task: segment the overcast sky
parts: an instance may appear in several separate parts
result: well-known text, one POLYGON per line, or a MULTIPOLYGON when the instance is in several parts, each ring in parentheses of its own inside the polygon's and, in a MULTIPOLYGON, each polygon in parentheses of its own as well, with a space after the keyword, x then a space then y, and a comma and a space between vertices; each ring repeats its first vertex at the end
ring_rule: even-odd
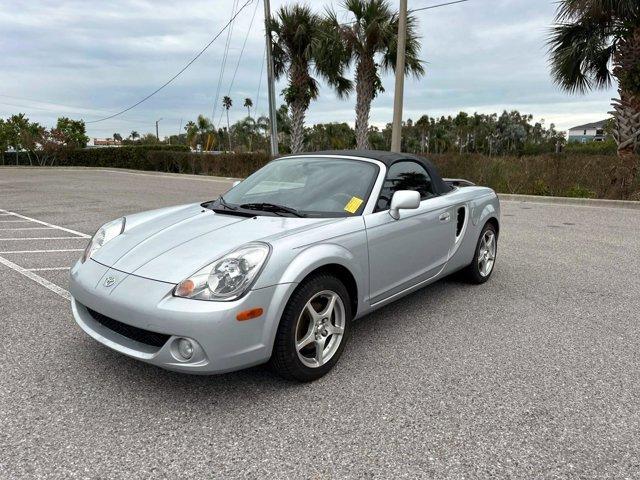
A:
MULTIPOLYGON (((50 127, 62 115, 91 121, 121 110, 149 94, 181 69, 228 22, 235 0, 193 0, 186 2, 171 0, 32 1, 0 0, 0 118, 22 111, 32 119, 50 127)), ((597 91, 584 96, 566 94, 553 85, 548 71, 545 40, 554 16, 555 0, 471 0, 467 2, 417 13, 423 48, 420 56, 427 62, 427 75, 419 80, 408 79, 405 88, 405 119, 453 114, 459 111, 490 113, 515 108, 563 128, 606 118, 613 91, 597 91)), ((222 35, 202 57, 171 85, 140 106, 116 119, 86 125, 90 137, 111 136, 115 131, 126 137, 133 129, 142 134, 155 130, 155 121, 160 118, 160 135, 175 134, 184 123, 201 113, 211 116, 222 64, 226 35, 222 35)), ((264 51, 263 7, 250 4, 235 21, 220 96, 229 93, 235 103, 231 111, 231 121, 247 115, 242 106, 244 97, 251 97, 260 115, 267 112, 265 76, 262 66, 264 51), (229 86, 246 37, 247 42, 234 84, 229 86), (262 70, 263 79, 259 99, 257 95, 262 70)), ((308 111, 307 123, 341 121, 353 122, 354 97, 341 101, 325 86, 308 111)), ((384 77, 386 92, 374 100, 371 121, 381 126, 390 121, 393 97, 393 77, 384 77)), ((340 0, 317 0, 306 2, 318 10, 331 5, 344 16, 340 0)), ((409 9, 438 4, 445 0, 409 0, 409 9)), ((272 0, 272 10, 287 2, 272 0)))

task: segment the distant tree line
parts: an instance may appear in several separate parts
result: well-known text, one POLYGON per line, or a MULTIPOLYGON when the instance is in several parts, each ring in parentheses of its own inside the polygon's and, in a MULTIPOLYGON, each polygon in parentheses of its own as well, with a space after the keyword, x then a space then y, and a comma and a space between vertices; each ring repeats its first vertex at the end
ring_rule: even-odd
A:
MULTIPOLYGON (((535 122, 532 115, 523 114, 517 111, 505 111, 500 114, 470 114, 461 112, 455 116, 432 117, 423 115, 416 120, 409 119, 403 123, 402 147, 403 151, 423 154, 464 153, 477 153, 491 156, 536 153, 551 153, 565 144, 565 133, 557 130, 554 124, 545 127, 544 121, 535 122)), ((200 114, 197 119, 186 124, 184 134, 168 138, 169 143, 187 145, 194 149, 199 145, 203 151, 216 150, 242 152, 267 152, 269 148, 269 118, 262 116, 256 119, 249 115, 230 126, 216 129, 208 118, 200 114)), ((320 123, 302 129, 302 149, 312 151, 331 149, 357 149, 357 129, 344 122, 320 123)), ((280 152, 288 153, 294 151, 295 132, 292 128, 292 121, 287 105, 283 105, 277 110, 280 152)), ((391 125, 387 124, 383 129, 371 125, 368 129, 368 147, 388 151, 391 141, 391 125)), ((157 139, 153 136, 151 143, 155 143, 157 139)), ((143 138, 138 143, 145 143, 143 138)))
POLYGON ((27 157, 29 164, 38 165, 54 164, 57 153, 63 149, 76 149, 86 147, 88 140, 85 124, 82 120, 73 120, 63 116, 58 119, 55 127, 49 129, 36 122, 32 122, 21 112, 6 119, 0 119, 0 153, 7 151, 15 151, 18 159, 22 154, 27 157))

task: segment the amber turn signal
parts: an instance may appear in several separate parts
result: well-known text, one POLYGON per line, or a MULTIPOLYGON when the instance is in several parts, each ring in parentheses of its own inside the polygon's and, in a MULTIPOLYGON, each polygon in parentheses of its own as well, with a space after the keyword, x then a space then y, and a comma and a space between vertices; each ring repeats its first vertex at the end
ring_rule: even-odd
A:
POLYGON ((258 317, 262 315, 263 313, 263 309, 261 308, 255 308, 243 311, 242 311, 237 314, 236 319, 239 321, 244 321, 253 319, 258 317))
POLYGON ((194 282, 189 279, 179 283, 175 291, 175 295, 182 297, 187 297, 193 293, 195 286, 194 282))

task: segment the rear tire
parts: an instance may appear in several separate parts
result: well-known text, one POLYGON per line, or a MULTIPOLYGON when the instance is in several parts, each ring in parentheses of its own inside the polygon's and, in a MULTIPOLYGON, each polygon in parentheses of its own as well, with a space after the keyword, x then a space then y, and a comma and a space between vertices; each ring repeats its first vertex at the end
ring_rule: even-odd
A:
POLYGON ((270 365, 282 378, 304 382, 309 382, 320 378, 332 369, 339 359, 346 345, 350 332, 351 312, 349 295, 343 283, 334 276, 322 273, 310 277, 298 286, 287 303, 276 334, 270 365))
POLYGON ((476 284, 482 284, 489 280, 494 269, 497 253, 497 242, 498 238, 495 226, 491 223, 487 223, 483 228, 479 237, 474 254, 473 260, 462 272, 464 277, 468 282, 476 284))

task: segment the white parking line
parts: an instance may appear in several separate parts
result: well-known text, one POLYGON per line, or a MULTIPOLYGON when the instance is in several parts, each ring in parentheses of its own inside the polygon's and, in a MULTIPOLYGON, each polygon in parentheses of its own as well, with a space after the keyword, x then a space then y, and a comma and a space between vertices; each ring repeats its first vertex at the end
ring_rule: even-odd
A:
POLYGON ((46 249, 44 250, 20 250, 4 251, 0 251, 0 254, 12 254, 33 253, 46 253, 69 252, 81 252, 85 249, 46 249))
POLYGON ((71 299, 70 293, 66 290, 30 271, 0 256, 0 263, 8 267, 39 284, 62 297, 70 301, 71 299))
POLYGON ((70 233, 78 236, 84 238, 91 238, 91 236, 87 234, 63 227, 62 227, 45 222, 23 215, 12 212, 2 209, 0 209, 0 215, 12 215, 16 217, 34 222, 42 225, 70 233))
MULTIPOLYGON (((60 230, 74 236, 50 237, 0 238, 0 242, 24 242, 40 240, 85 240, 92 237, 90 235, 46 222, 13 212, 2 209, 0 209, 0 216, 4 217, 0 222, 5 223, 25 223, 32 222, 42 226, 30 227, 0 228, 0 230, 13 231, 36 230, 60 230), (11 217, 11 220, 6 220, 5 217, 11 217)), ((0 257, 0 264, 4 265, 48 289, 67 300, 71 299, 70 293, 63 288, 38 275, 33 272, 46 271, 62 271, 69 270, 71 267, 55 267, 25 268, 1 256, 0 257)), ((10 250, 0 251, 0 254, 18 254, 41 253, 66 252, 80 252, 85 249, 40 249, 38 250, 10 250)))
POLYGON ((40 268, 32 268, 24 269, 31 272, 38 271, 53 271, 70 270, 71 267, 44 267, 40 268))
POLYGON ((23 241, 44 240, 64 240, 75 239, 80 240, 84 238, 80 237, 74 236, 76 237, 36 237, 14 238, 0 238, 0 241, 23 241))
POLYGON ((52 227, 21 227, 17 228, 0 228, 0 231, 15 231, 34 230, 50 230, 55 229, 52 227))
POLYGON ((230 183, 231 179, 227 178, 223 179, 218 178, 214 178, 203 176, 199 177, 195 175, 183 174, 174 174, 154 173, 156 174, 148 173, 143 173, 124 171, 120 171, 104 169, 99 170, 106 173, 112 173, 128 175, 143 176, 165 179, 191 180, 194 181, 204 181, 218 183, 230 183), (176 176, 178 175, 185 175, 183 176, 176 176))

